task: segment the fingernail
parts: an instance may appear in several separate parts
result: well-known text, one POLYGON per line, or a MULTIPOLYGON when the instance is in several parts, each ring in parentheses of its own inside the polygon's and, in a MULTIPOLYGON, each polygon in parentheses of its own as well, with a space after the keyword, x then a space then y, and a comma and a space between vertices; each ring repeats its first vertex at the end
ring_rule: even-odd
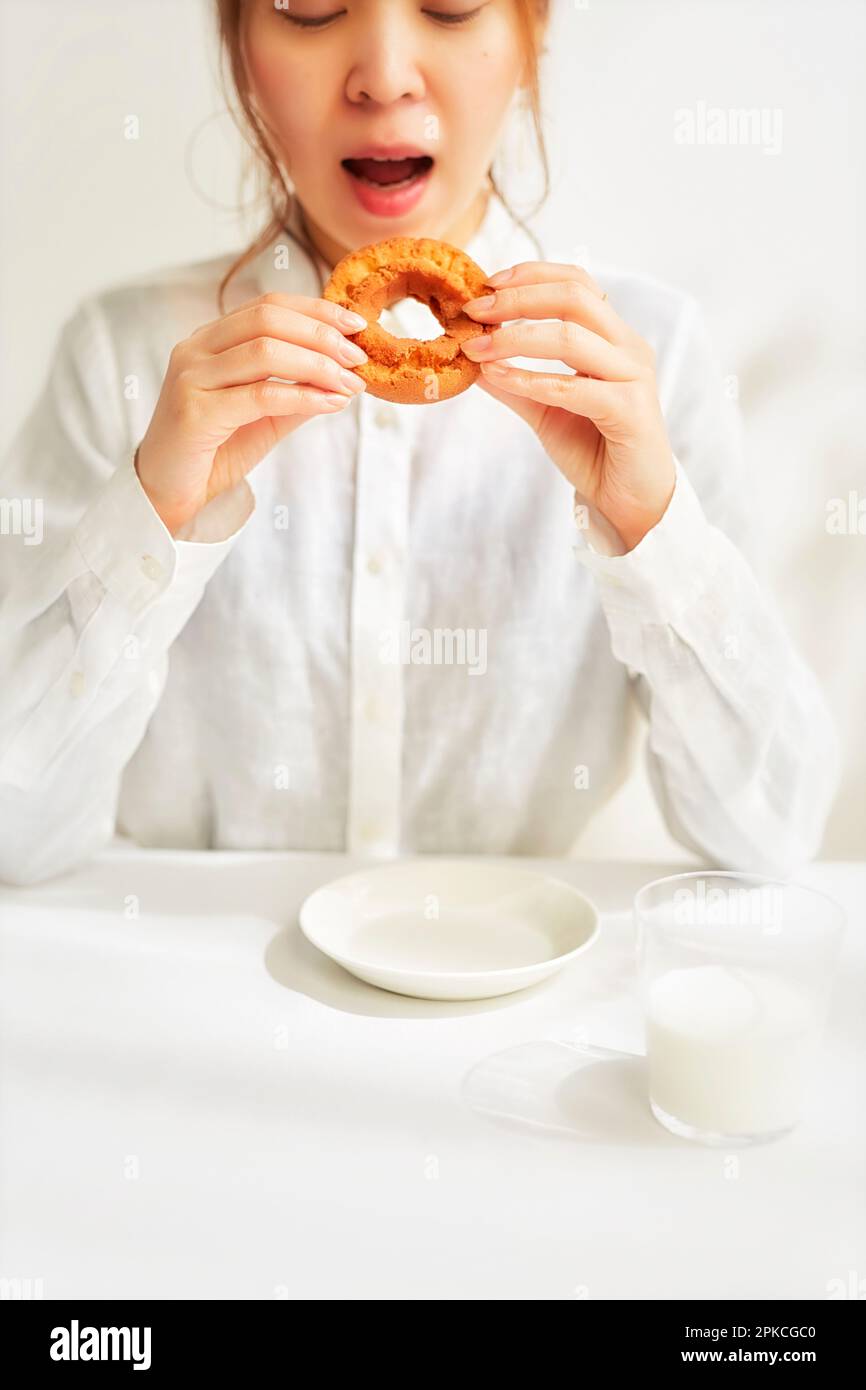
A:
POLYGON ((482 366, 485 375, 497 378, 506 376, 508 372, 509 368, 505 365, 499 362, 493 362, 489 363, 483 363, 482 366))
POLYGON ((356 332, 361 330, 367 327, 367 320, 362 316, 352 311, 346 310, 341 308, 338 312, 338 316, 342 324, 351 331, 356 332))
POLYGON ((339 370, 339 379, 347 389, 353 392, 358 392, 365 389, 365 383, 354 372, 342 369, 339 370))
POLYGON ((482 335, 463 342, 461 346, 463 351, 468 354, 478 356, 486 355, 494 350, 494 345, 490 335, 482 335))
POLYGON ((471 300, 465 303, 463 307, 465 311, 470 313, 481 312, 491 309, 494 305, 496 301, 496 295, 488 295, 480 298, 471 300))
POLYGON ((494 274, 486 279, 485 284, 496 287, 506 282, 514 273, 514 268, 512 267, 494 274))
POLYGON ((353 342, 345 339, 340 346, 340 358, 343 363, 350 366, 357 366, 368 360, 367 354, 360 346, 353 342))
POLYGON ((348 404, 352 397, 346 394, 334 393, 322 393, 322 405, 328 408, 341 408, 348 404))

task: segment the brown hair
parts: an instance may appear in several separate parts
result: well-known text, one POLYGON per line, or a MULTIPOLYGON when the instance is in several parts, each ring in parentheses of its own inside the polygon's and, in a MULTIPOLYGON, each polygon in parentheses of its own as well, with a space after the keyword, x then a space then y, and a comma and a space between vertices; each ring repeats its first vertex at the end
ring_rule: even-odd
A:
MULTIPOLYGON (((294 195, 286 184, 278 157, 254 109, 241 47, 241 20, 244 0, 215 0, 221 63, 221 79, 228 108, 253 154, 265 179, 265 195, 271 217, 261 232, 233 263, 223 277, 218 290, 219 311, 223 314, 225 292, 232 278, 282 231, 286 232, 316 265, 317 251, 304 231, 299 237, 289 224, 294 195), (226 67, 237 105, 233 103, 226 78, 226 67)), ((540 101, 539 72, 540 39, 549 14, 549 0, 516 0, 526 64, 528 102, 543 175, 543 191, 531 213, 536 213, 549 194, 550 184, 549 162, 543 134, 540 101)), ((488 177, 493 194, 500 199, 515 222, 534 236, 521 217, 511 208, 498 185, 491 166, 488 177)))

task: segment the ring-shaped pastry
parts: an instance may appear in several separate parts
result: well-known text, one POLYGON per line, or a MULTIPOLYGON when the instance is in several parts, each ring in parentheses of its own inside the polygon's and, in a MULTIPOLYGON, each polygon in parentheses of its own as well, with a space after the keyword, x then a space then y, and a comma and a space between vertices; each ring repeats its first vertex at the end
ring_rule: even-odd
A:
POLYGON ((368 326, 352 336, 368 355, 368 361, 352 369, 365 381, 369 394, 400 404, 425 404, 457 396, 476 380, 481 369, 460 350, 462 341, 493 331, 494 325, 481 325, 462 311, 464 303, 485 293, 488 289, 483 270, 463 251, 443 241, 427 238, 394 237, 359 248, 339 261, 323 291, 323 297, 366 317, 368 326), (428 305, 445 332, 431 340, 395 337, 378 323, 381 311, 408 297, 428 305))

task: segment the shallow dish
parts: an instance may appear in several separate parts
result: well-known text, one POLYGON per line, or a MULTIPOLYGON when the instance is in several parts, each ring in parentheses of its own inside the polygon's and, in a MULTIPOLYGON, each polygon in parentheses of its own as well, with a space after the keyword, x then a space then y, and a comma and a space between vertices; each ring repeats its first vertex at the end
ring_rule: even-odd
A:
POLYGON ((358 978, 393 992, 431 999, 458 1000, 491 997, 517 991, 546 978, 589 947, 598 934, 598 913, 588 898, 571 885, 547 873, 521 866, 455 858, 432 857, 400 861, 345 875, 317 889, 303 902, 299 916, 301 929, 311 943, 358 978))

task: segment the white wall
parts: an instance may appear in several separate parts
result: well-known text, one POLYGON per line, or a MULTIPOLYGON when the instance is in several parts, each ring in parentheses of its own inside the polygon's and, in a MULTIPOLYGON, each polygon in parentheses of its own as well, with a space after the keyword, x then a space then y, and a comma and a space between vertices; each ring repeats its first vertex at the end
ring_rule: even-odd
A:
MULTIPOLYGON (((705 307, 725 372, 738 379, 757 512, 766 533, 767 573, 802 648, 821 675, 845 735, 847 778, 827 832, 825 854, 839 858, 866 855, 866 620, 866 536, 827 534, 826 501, 854 489, 866 497, 864 363, 866 294, 864 184, 866 7, 858 0, 654 0, 553 0, 554 20, 544 88, 555 189, 538 224, 555 246, 642 268, 696 292, 705 307), (675 112, 699 105, 780 112, 782 145, 774 154, 757 145, 684 145, 675 139, 675 112)), ((0 265, 0 307, 6 327, 2 351, 2 439, 8 438, 42 381, 58 325, 83 294, 151 267, 213 255, 245 243, 257 219, 235 215, 242 152, 217 90, 211 5, 201 0, 0 0, 0 164, 5 192, 0 265), (123 138, 128 115, 140 118, 140 140, 123 138)), ((661 826, 641 776, 586 836, 581 852, 617 855, 680 854, 661 826)))

